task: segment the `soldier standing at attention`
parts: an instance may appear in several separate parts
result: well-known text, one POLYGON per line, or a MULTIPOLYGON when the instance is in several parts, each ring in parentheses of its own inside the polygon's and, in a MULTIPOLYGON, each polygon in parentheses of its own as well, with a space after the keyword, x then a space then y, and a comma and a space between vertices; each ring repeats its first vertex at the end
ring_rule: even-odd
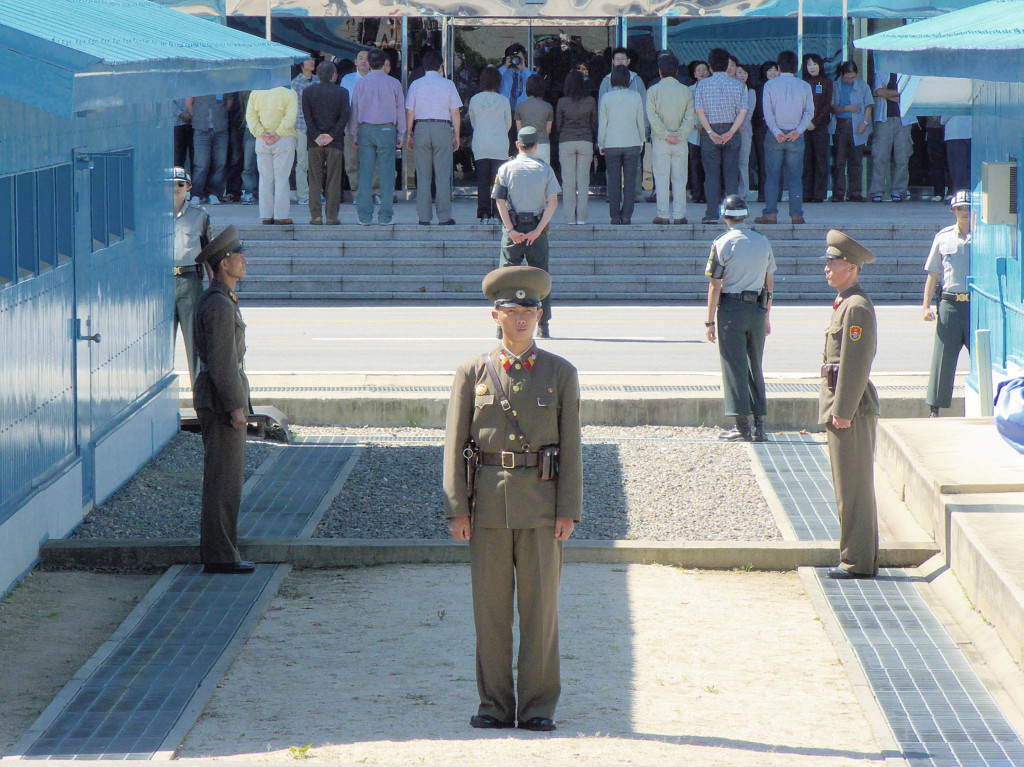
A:
MULTIPOLYGON (((491 193, 503 225, 499 263, 501 267, 521 265, 524 257, 529 266, 548 272, 549 251, 547 227, 557 207, 561 188, 550 165, 535 157, 538 145, 537 130, 530 126, 518 131, 516 144, 520 154, 499 167, 491 193)), ((550 338, 549 322, 551 310, 550 297, 545 293, 537 334, 539 338, 550 338)), ((503 327, 499 324, 497 335, 500 339, 503 327)))
POLYGON ((541 300, 550 291, 550 276, 540 269, 522 266, 495 269, 483 279, 483 293, 494 302, 492 317, 503 329, 503 343, 486 355, 467 360, 456 371, 448 410, 444 457, 444 486, 450 532, 456 541, 469 541, 476 643, 476 673, 480 704, 470 723, 475 728, 495 729, 515 727, 535 731, 554 731, 553 717, 561 692, 558 641, 558 602, 563 542, 569 538, 582 512, 582 465, 578 373, 566 360, 536 347, 532 335, 542 315, 541 300), (520 630, 517 686, 513 688, 512 633, 514 599, 518 605, 520 630))
POLYGON ((190 377, 190 385, 194 387, 199 367, 199 363, 193 340, 193 322, 195 309, 203 290, 203 267, 195 262, 195 257, 210 241, 210 218, 205 210, 187 199, 191 186, 191 179, 183 167, 174 167, 171 180, 174 184, 174 255, 175 295, 174 336, 180 324, 185 347, 190 377))
POLYGON ((248 380, 244 372, 245 329, 234 290, 237 281, 246 275, 245 246, 239 241, 235 227, 229 226, 196 256, 196 263, 207 265, 212 273, 211 284, 201 298, 195 314, 194 335, 201 366, 193 391, 193 403, 200 423, 204 447, 204 469, 201 526, 201 557, 206 573, 249 573, 255 568, 252 562, 241 561, 237 543, 237 523, 244 479, 247 416, 250 411, 248 380))
POLYGON ((928 273, 923 299, 923 317, 925 321, 936 321, 936 314, 929 306, 937 284, 941 284, 941 296, 938 307, 938 318, 926 402, 930 409, 930 417, 938 417, 940 408, 950 408, 958 358, 962 347, 970 350, 970 295, 967 288, 967 278, 970 268, 971 220, 971 191, 961 190, 950 200, 950 207, 956 217, 956 224, 943 228, 935 237, 924 269, 928 273))
POLYGON ((877 576, 878 527, 873 475, 873 460, 879 405, 876 389, 868 378, 876 350, 876 319, 872 303, 858 282, 862 266, 875 260, 874 254, 838 230, 830 230, 827 235, 825 274, 829 285, 837 290, 831 321, 826 334, 819 403, 819 423, 825 425, 840 523, 840 565, 829 569, 827 576, 833 579, 869 578, 877 576))
POLYGON ((772 290, 776 265, 771 245, 766 237, 745 227, 744 220, 749 214, 743 196, 729 195, 721 206, 721 215, 729 230, 714 241, 704 275, 710 278, 706 330, 708 341, 719 342, 726 416, 735 417, 735 427, 721 434, 719 440, 763 442, 767 440, 764 424, 766 409, 766 394, 762 366, 765 338, 771 331, 769 314, 773 298, 772 290), (752 435, 749 420, 751 413, 754 419, 754 431, 752 435))

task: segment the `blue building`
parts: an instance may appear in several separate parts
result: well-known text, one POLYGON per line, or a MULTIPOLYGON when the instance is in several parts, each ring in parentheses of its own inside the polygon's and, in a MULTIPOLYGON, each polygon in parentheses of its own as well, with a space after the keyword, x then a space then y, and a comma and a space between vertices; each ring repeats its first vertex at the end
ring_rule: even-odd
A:
MULTIPOLYGON (((1023 242, 1019 216, 1021 197, 1017 169, 1024 152, 1024 3, 1020 0, 995 0, 865 38, 855 44, 874 51, 877 68, 915 76, 902 93, 901 108, 917 114, 964 113, 972 116, 972 179, 976 179, 973 198, 971 273, 970 285, 972 335, 979 328, 989 330, 992 378, 994 382, 1024 373, 1024 269, 1021 262, 1023 242)), ((972 348, 972 368, 966 394, 968 415, 980 415, 978 350, 972 348)))
POLYGON ((297 51, 143 0, 47 0, 45 6, 20 0, 0 0, 0 263, 0 595, 34 564, 41 541, 66 535, 92 506, 103 501, 166 443, 178 428, 178 393, 173 368, 172 190, 166 179, 173 156, 171 99, 286 84, 297 51))

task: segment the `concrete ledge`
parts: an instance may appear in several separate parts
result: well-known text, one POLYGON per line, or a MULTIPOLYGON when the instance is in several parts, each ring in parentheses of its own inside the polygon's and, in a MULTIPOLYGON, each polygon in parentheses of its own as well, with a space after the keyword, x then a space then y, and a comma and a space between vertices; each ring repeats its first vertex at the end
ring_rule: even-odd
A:
MULTIPOLYGON (((834 542, 695 542, 672 543, 643 541, 598 541, 576 540, 565 544, 566 562, 614 564, 659 564, 701 569, 794 570, 802 566, 822 567, 836 565, 838 545, 834 542)), ((242 539, 240 548, 244 557, 263 563, 288 563, 298 567, 327 568, 391 564, 460 563, 469 561, 469 546, 443 540, 283 539, 242 539)), ((198 562, 198 539, 133 540, 80 540, 48 541, 40 551, 41 561, 49 567, 70 569, 83 568, 149 569, 198 562)), ((934 544, 897 542, 883 547, 879 553, 881 567, 917 567, 938 552, 934 544)))

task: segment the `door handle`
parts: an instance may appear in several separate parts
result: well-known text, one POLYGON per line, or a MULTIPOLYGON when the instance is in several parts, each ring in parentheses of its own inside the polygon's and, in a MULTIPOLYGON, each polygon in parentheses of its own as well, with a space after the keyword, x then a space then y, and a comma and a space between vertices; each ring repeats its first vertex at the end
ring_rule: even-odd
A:
POLYGON ((101 334, 97 333, 92 335, 83 335, 82 330, 82 319, 76 319, 76 329, 75 336, 77 341, 85 341, 97 343, 101 343, 101 334))

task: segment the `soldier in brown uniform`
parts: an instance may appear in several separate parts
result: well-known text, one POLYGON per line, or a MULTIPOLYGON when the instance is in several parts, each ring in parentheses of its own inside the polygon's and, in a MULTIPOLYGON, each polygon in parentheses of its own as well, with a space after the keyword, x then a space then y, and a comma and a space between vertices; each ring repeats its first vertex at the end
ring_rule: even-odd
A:
POLYGON ((243 367, 245 347, 245 329, 234 290, 237 280, 246 276, 245 250, 233 226, 229 226, 198 254, 195 263, 208 265, 213 275, 212 281, 197 305, 193 327, 195 345, 200 361, 200 371, 193 390, 193 404, 201 426, 204 448, 204 473, 201 524, 201 554, 205 573, 245 573, 254 570, 253 562, 241 561, 237 545, 237 523, 243 487, 247 416, 250 411, 249 386, 243 367))
POLYGON ((837 230, 829 230, 827 237, 825 273, 828 283, 837 290, 831 321, 826 334, 819 402, 819 423, 825 425, 840 522, 840 564, 826 573, 832 579, 869 578, 877 575, 878 527, 873 475, 875 436, 879 407, 877 392, 868 378, 876 351, 876 319, 872 302, 859 284, 859 274, 863 265, 875 261, 875 256, 860 244, 837 230))
POLYGON ((570 536, 582 510, 582 462, 577 369, 563 359, 536 347, 533 337, 551 281, 547 272, 531 266, 497 268, 483 279, 484 294, 495 303, 492 316, 503 330, 503 343, 489 353, 466 361, 456 370, 447 419, 444 464, 444 486, 450 530, 455 541, 469 540, 476 635, 476 671, 480 706, 470 725, 479 728, 519 728, 537 731, 554 731, 553 715, 561 692, 558 641, 558 600, 563 542, 570 536), (520 627, 517 687, 513 686, 512 642, 513 602, 517 592, 520 627))

